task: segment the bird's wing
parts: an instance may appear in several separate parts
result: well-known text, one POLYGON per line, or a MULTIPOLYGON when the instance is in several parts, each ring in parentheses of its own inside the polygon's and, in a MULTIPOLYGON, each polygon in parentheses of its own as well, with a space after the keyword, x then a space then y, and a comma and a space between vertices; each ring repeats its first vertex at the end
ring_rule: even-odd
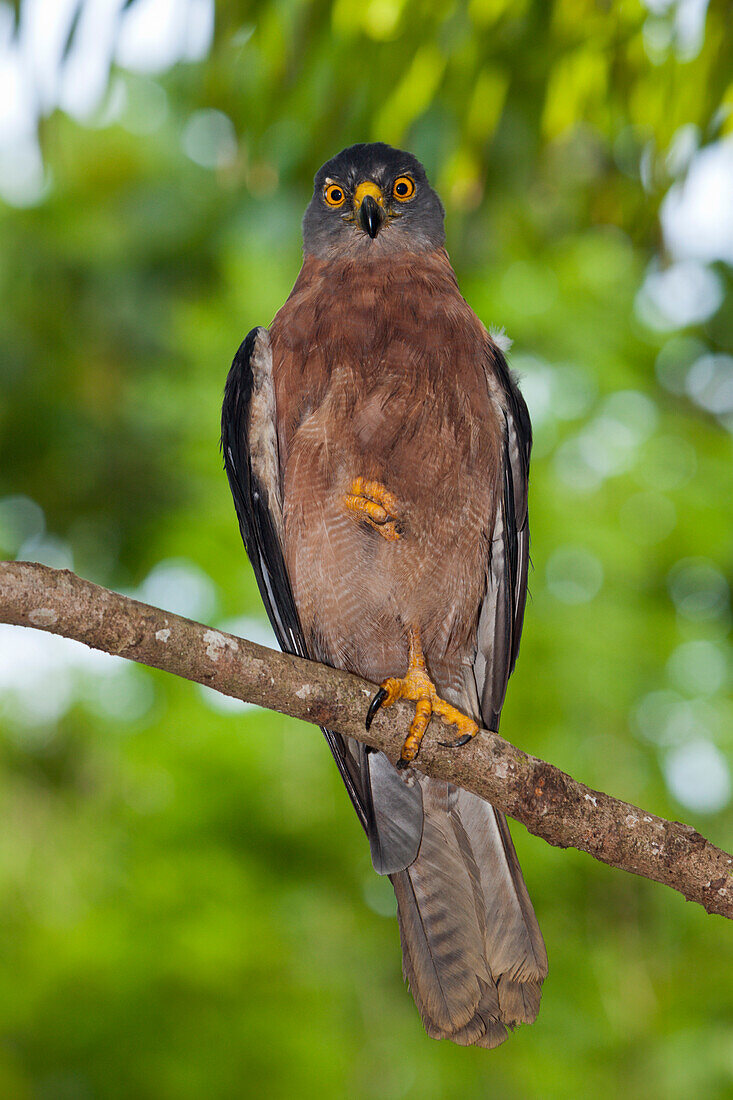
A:
POLYGON ((530 419, 526 405, 510 373, 503 355, 497 347, 489 383, 504 420, 500 491, 498 495, 487 573, 487 586, 479 617, 474 673, 483 723, 488 729, 497 730, 509 677, 517 658, 525 608, 529 557, 528 492, 529 461, 532 439, 530 419))
POLYGON ((282 510, 270 347, 266 329, 256 327, 247 336, 237 351, 227 379, 222 411, 221 442, 225 467, 234 501, 243 540, 268 614, 279 643, 285 651, 306 657, 306 650, 282 552, 282 510))
MULTIPOLYGON (((309 658, 284 559, 281 481, 276 428, 276 411, 271 349, 267 330, 257 327, 249 333, 238 350, 227 379, 222 412, 221 438, 224 461, 245 547, 255 573, 260 593, 280 646, 284 651, 309 658)), ((422 833, 422 796, 418 785, 408 786, 383 754, 369 751, 366 747, 329 730, 322 729, 361 822, 369 838, 373 863, 379 874, 390 874, 403 868, 415 859, 422 833)))

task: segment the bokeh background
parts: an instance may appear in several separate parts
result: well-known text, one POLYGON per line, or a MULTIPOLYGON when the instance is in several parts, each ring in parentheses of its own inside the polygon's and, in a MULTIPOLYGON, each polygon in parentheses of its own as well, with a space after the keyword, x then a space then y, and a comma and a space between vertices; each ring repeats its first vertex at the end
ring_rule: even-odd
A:
MULTIPOLYGON (((423 160, 447 207, 448 245, 466 297, 487 324, 506 327, 536 430, 531 496, 534 570, 521 655, 502 726, 508 738, 601 789, 695 826, 723 846, 732 844, 731 583, 733 579, 733 5, 722 0, 331 0, 254 3, 184 0, 0 0, 0 556, 43 561, 259 641, 271 638, 241 542, 218 451, 218 410, 229 361, 245 332, 272 319, 300 268, 299 224, 317 166, 349 142, 378 139, 408 147, 423 160)), ((733 957, 730 926, 669 891, 513 830, 550 955, 540 1019, 491 1054, 428 1040, 402 981, 392 890, 372 873, 365 841, 318 731, 36 631, 0 628, 0 1096, 12 1100, 173 1099, 279 1097, 711 1098, 733 1096, 733 957)))

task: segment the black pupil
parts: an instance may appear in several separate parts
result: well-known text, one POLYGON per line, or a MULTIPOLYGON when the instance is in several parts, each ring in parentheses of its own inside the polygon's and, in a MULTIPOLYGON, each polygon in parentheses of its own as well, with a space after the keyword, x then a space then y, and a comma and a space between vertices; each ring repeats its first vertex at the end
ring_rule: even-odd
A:
POLYGON ((331 197, 332 201, 336 202, 340 202, 343 196, 341 190, 337 188, 333 188, 331 192, 331 197))
POLYGON ((405 195, 408 191, 408 184, 404 181, 398 183, 396 189, 398 194, 405 195))

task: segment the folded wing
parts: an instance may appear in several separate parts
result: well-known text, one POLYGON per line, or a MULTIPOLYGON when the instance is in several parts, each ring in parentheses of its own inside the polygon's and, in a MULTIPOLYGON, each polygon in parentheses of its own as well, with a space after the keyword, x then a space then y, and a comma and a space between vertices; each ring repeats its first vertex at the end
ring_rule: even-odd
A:
MULTIPOLYGON (((307 658, 310 656, 297 613, 282 548, 282 501, 272 357, 267 330, 257 327, 248 334, 236 354, 226 383, 222 414, 221 437, 224 461, 243 539, 264 604, 282 650, 307 658)), ((361 822, 368 835, 373 863, 379 874, 391 874, 411 864, 421 843, 423 821, 422 794, 419 785, 408 786, 382 753, 373 753, 361 744, 329 730, 322 729, 361 822)))

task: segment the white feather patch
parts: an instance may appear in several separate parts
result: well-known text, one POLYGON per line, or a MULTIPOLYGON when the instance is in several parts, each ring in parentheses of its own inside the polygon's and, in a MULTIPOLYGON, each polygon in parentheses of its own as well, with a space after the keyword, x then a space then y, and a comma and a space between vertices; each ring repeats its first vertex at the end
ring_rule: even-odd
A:
POLYGON ((490 327, 489 332, 492 340, 502 352, 505 356, 512 347, 513 341, 506 333, 503 327, 490 327))

